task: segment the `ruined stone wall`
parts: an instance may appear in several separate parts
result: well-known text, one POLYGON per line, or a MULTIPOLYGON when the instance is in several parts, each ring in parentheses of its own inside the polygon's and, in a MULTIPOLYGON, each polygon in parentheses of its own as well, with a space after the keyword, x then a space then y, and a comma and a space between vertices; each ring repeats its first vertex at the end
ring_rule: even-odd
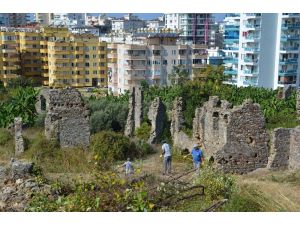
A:
POLYGON ((134 117, 135 99, 135 88, 133 88, 129 95, 129 103, 128 107, 129 109, 127 117, 127 121, 126 122, 124 134, 127 136, 133 136, 134 132, 135 125, 134 124, 134 117))
POLYGON ((163 131, 166 108, 159 97, 158 97, 154 99, 154 100, 151 104, 148 114, 148 118, 151 122, 151 127, 150 136, 148 142, 149 144, 153 144, 158 142, 159 138, 163 131))
POLYGON ((294 170, 300 168, 300 162, 299 164, 300 156, 300 126, 295 128, 278 128, 273 131, 272 137, 271 150, 271 154, 269 158, 268 168, 272 170, 279 170, 290 169, 294 170))
POLYGON ((126 123, 125 130, 124 134, 127 136, 133 136, 134 134, 135 129, 140 127, 142 122, 143 114, 143 91, 141 87, 133 87, 130 92, 129 99, 129 110, 126 123))
POLYGON ((232 108, 232 106, 229 102, 221 100, 215 96, 211 96, 208 102, 204 103, 203 107, 196 109, 195 116, 193 123, 193 135, 194 141, 203 145, 205 156, 214 160, 217 166, 226 172, 245 173, 255 170, 257 168, 266 167, 268 159, 268 143, 269 137, 266 130, 264 117, 259 105, 254 103, 250 100, 246 100, 243 104, 232 108))
POLYGON ((49 91, 49 109, 46 115, 45 122, 45 134, 48 139, 54 139, 59 142, 61 147, 88 147, 90 139, 89 112, 85 106, 84 102, 79 91, 75 89, 53 89, 49 91))
POLYGON ((222 148, 222 149, 215 153, 215 159, 217 164, 223 171, 228 172, 240 173, 241 174, 250 172, 258 168, 266 167, 267 165, 269 152, 268 151, 268 146, 269 136, 265 127, 265 120, 259 104, 254 104, 251 100, 246 100, 242 105, 233 108, 228 115, 228 121, 226 129, 226 143, 222 148))
POLYGON ((300 118, 300 87, 297 91, 296 100, 296 109, 298 117, 299 120, 300 118))
POLYGON ((25 148, 24 141, 22 134, 22 118, 20 117, 18 117, 14 119, 14 123, 15 147, 15 155, 18 155, 24 152, 25 148))
POLYGON ((292 85, 285 85, 283 88, 279 89, 278 94, 278 96, 276 96, 280 99, 282 99, 286 100, 291 96, 293 89, 292 85))
POLYGON ((135 100, 134 113, 134 118, 135 122, 134 123, 135 129, 139 128, 141 125, 143 117, 143 101, 144 96, 143 91, 141 87, 136 87, 135 90, 135 95, 134 102, 135 100))
POLYGON ((181 149, 186 149, 191 150, 193 146, 194 143, 192 139, 186 134, 182 131, 182 127, 184 122, 183 114, 182 109, 183 111, 183 101, 181 97, 177 98, 176 98, 173 104, 173 108, 171 114, 171 127, 170 129, 173 141, 173 145, 181 149))

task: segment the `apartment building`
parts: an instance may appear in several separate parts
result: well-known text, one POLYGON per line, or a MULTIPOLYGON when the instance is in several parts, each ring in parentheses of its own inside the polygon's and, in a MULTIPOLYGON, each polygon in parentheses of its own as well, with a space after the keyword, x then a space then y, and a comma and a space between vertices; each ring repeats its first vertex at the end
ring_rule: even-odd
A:
POLYGON ((19 73, 20 65, 20 60, 18 52, 18 39, 16 33, 12 31, 13 32, 4 32, 0 31, 0 80, 6 85, 8 84, 9 80, 16 78, 20 72, 19 73))
POLYGON ((0 13, 0 28, 1 26, 10 27, 20 27, 24 26, 30 22, 31 20, 30 14, 28 13, 0 13))
POLYGON ((284 85, 290 84, 295 86, 299 86, 299 75, 300 71, 298 67, 299 63, 300 27, 300 14, 296 13, 282 13, 278 14, 272 13, 247 13, 243 14, 235 14, 225 18, 226 23, 225 27, 224 48, 227 57, 225 63, 225 74, 233 77, 227 82, 241 86, 258 86, 275 89, 284 85))
POLYGON ((169 84, 168 74, 172 72, 173 67, 179 65, 189 73, 192 78, 193 68, 204 68, 207 63, 207 45, 194 44, 192 45, 182 44, 177 42, 178 36, 177 34, 169 33, 156 33, 146 32, 136 34, 135 40, 139 39, 140 43, 126 43, 108 44, 109 48, 108 61, 117 63, 109 63, 109 90, 114 93, 122 93, 134 86, 140 86, 142 80, 146 81, 150 85, 156 85, 163 86, 169 84))
POLYGON ((40 29, 17 29, 13 28, 9 30, 1 31, 1 57, 3 54, 0 65, 1 78, 6 84, 8 79, 12 79, 20 75, 30 78, 38 85, 83 87, 94 86, 107 87, 107 46, 106 42, 99 42, 98 38, 92 35, 78 35, 70 33, 67 28, 61 28, 45 27, 40 29), (11 56, 15 57, 8 62, 7 59, 11 56))
POLYGON ((128 14, 123 17, 124 18, 117 19, 113 19, 111 20, 112 26, 112 31, 118 33, 124 33, 133 32, 140 28, 146 27, 146 25, 145 21, 138 18, 138 17, 131 14, 128 14))
POLYGON ((54 13, 35 13, 34 16, 34 21, 43 26, 47 26, 51 24, 54 19, 54 13))
POLYGON ((211 37, 212 39, 211 32, 211 27, 214 23, 214 19, 212 14, 207 14, 187 13, 171 14, 165 14, 165 22, 166 28, 174 29, 178 29, 181 31, 180 38, 184 43, 202 44, 209 45, 211 37))

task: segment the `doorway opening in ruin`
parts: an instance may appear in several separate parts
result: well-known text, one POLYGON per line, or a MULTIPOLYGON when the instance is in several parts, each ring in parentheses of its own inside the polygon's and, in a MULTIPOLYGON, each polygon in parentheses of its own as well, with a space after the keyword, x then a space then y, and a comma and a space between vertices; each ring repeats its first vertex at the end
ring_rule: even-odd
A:
POLYGON ((45 111, 46 109, 46 99, 42 94, 40 97, 40 110, 45 111))

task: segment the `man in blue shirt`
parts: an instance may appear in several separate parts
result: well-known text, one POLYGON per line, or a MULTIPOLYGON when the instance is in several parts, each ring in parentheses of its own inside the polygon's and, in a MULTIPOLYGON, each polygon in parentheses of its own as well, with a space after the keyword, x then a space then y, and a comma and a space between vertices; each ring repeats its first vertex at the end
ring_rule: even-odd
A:
POLYGON ((124 166, 125 168, 125 175, 127 176, 133 173, 133 166, 131 160, 130 162, 130 158, 128 158, 126 162, 121 166, 124 166))
POLYGON ((194 169, 197 169, 198 172, 200 169, 201 163, 203 160, 204 159, 203 152, 197 144, 195 144, 193 150, 192 148, 191 154, 193 159, 194 169))

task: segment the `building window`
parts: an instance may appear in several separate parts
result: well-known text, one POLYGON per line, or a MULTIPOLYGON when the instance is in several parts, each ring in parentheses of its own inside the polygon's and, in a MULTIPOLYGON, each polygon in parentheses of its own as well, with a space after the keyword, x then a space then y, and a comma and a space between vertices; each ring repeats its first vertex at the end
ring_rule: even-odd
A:
POLYGON ((100 70, 100 74, 103 75, 105 74, 105 70, 100 70))
POLYGON ((96 59, 97 57, 97 55, 93 55, 93 58, 96 59))
POLYGON ((85 83, 86 81, 88 84, 89 80, 90 79, 85 79, 85 83))
POLYGON ((163 60, 163 65, 167 65, 168 63, 168 61, 167 60, 163 60))
POLYGON ((89 71, 85 71, 85 74, 88 75, 89 75, 89 71))
POLYGON ((172 50, 172 55, 176 55, 176 50, 172 50))
POLYGON ((89 63, 85 63, 85 66, 88 67, 89 67, 89 63))
POLYGON ((94 75, 97 75, 97 71, 95 69, 93 72, 94 75))
POLYGON ((88 59, 89 59, 89 55, 85 55, 85 58, 88 59))
POLYGON ((105 57, 104 53, 103 55, 102 53, 100 56, 101 59, 104 59, 105 57))

